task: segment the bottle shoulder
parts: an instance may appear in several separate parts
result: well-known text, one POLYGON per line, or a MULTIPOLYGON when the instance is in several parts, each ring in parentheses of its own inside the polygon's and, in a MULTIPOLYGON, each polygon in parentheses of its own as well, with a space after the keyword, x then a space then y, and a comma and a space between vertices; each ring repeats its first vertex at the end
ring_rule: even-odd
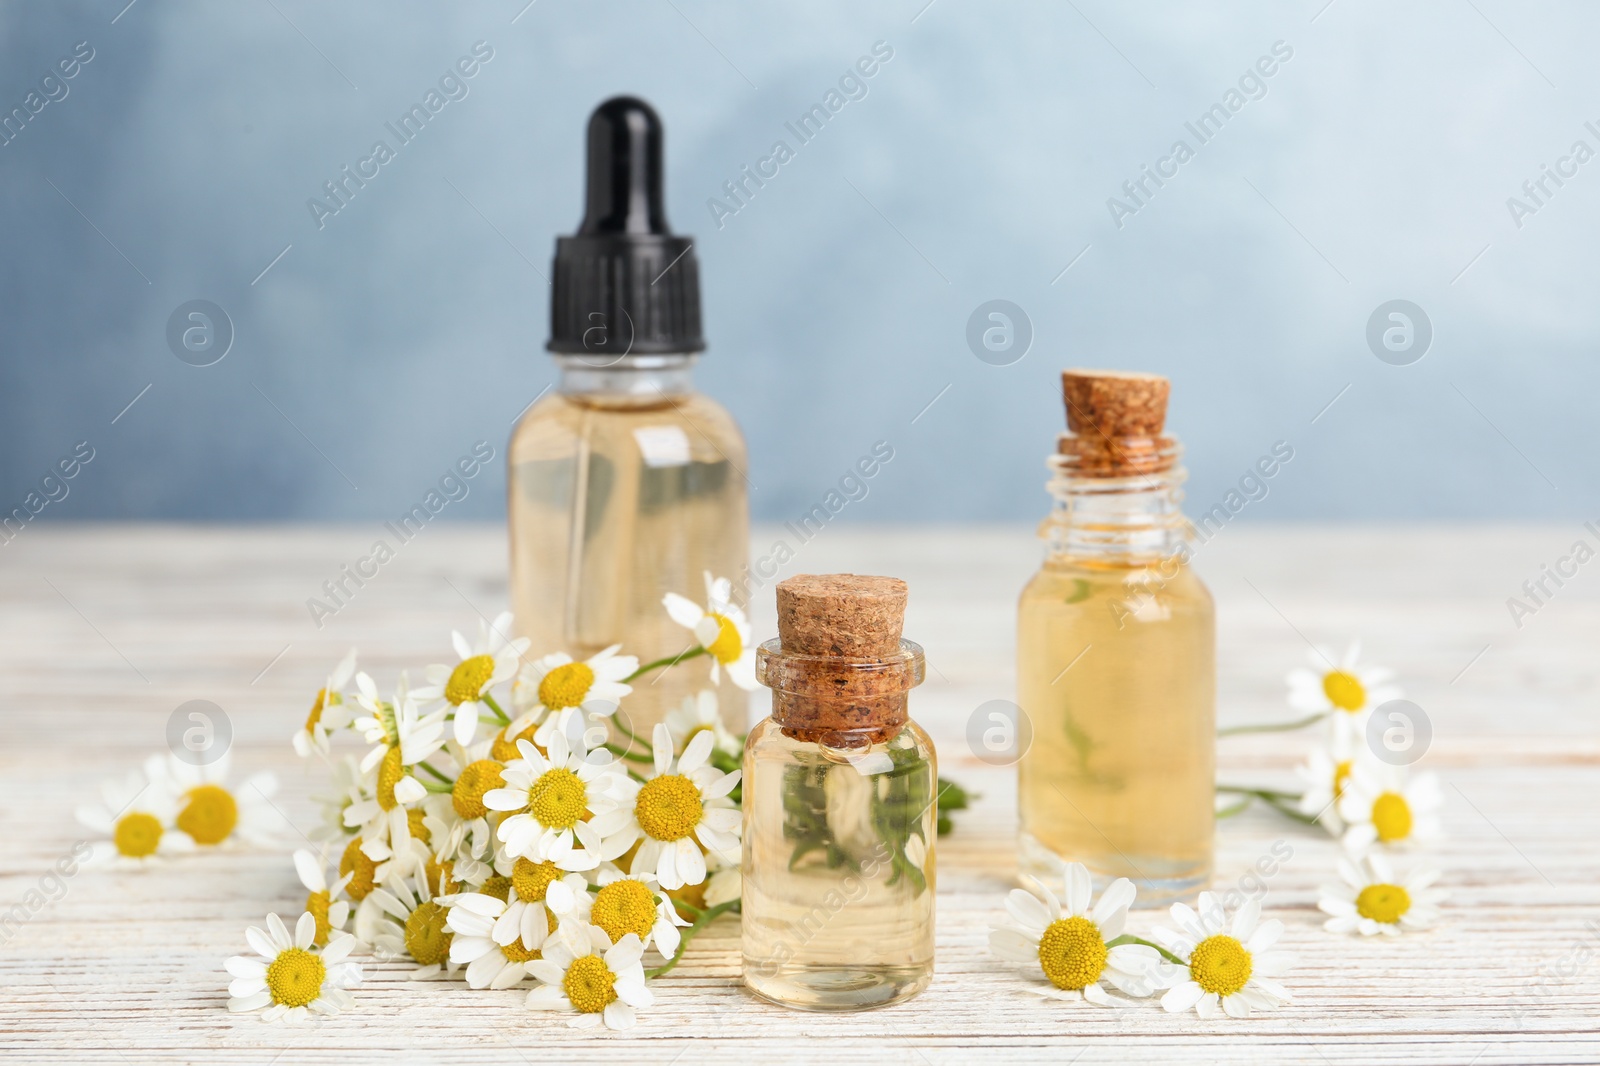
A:
MULTIPOLYGON (((824 746, 816 742, 799 740, 785 734, 777 722, 769 716, 752 728, 746 740, 746 754, 760 759, 779 758, 807 759, 824 757, 824 746)), ((934 744, 928 733, 915 721, 908 720, 898 733, 887 741, 853 752, 847 761, 861 763, 861 759, 880 753, 886 754, 897 764, 907 759, 933 760, 935 756, 934 744)))
POLYGON ((734 418, 721 404, 698 391, 650 396, 551 392, 537 401, 520 417, 511 435, 511 452, 514 460, 535 453, 562 452, 583 440, 604 437, 632 436, 641 451, 661 450, 663 458, 671 458, 667 453, 684 451, 701 461, 725 460, 742 469, 747 455, 743 433, 734 418))

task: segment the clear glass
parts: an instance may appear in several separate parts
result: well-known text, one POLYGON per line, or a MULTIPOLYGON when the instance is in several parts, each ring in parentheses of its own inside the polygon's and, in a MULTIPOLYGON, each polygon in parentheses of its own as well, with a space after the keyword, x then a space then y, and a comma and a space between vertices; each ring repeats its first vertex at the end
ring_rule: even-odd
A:
POLYGON ((1019 763, 1019 864, 1023 872, 1056 881, 1062 861, 1084 863, 1100 885, 1122 876, 1137 884, 1139 906, 1156 906, 1191 897, 1209 882, 1213 860, 1215 716, 1214 606, 1210 593, 1188 566, 1190 527, 1179 508, 1184 470, 1176 465, 1177 445, 1170 445, 1172 467, 1161 472, 1116 478, 1076 477, 1071 456, 1052 456, 1054 509, 1039 531, 1048 544, 1046 562, 1021 594, 1018 624, 1019 701, 1032 726, 1032 744, 1019 763))
MULTIPOLYGON (((509 494, 511 595, 520 635, 530 638, 532 656, 563 650, 580 660, 617 643, 644 662, 674 656, 693 646, 693 636, 666 615, 661 598, 670 591, 704 603, 706 572, 740 582, 748 559, 747 459, 744 438, 729 412, 691 387, 692 356, 625 357, 607 366, 593 366, 583 358, 563 357, 560 386, 526 411, 513 432, 509 452, 509 494)), ((653 673, 625 702, 629 726, 645 738, 666 713, 703 688, 717 687, 721 713, 729 727, 742 733, 748 723, 748 696, 722 674, 721 686, 711 686, 705 661, 696 660, 653 673)))
MULTIPOLYGON (((931 739, 909 719, 884 743, 841 731, 827 734, 827 744, 787 736, 780 721, 769 716, 750 733, 745 750, 742 914, 743 972, 746 985, 759 996, 788 1007, 816 1011, 852 1011, 889 1005, 917 994, 931 982, 934 961, 936 800, 937 761, 931 739)), ((915 656, 915 683, 921 679, 921 651, 907 641, 915 656)))

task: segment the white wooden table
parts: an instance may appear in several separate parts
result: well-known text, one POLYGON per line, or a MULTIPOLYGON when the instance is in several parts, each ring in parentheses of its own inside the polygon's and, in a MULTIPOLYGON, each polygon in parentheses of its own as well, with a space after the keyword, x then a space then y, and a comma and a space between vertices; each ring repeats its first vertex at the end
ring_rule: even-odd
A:
MULTIPOLYGON (((1219 600, 1222 723, 1285 717, 1282 676, 1306 658, 1306 638, 1338 647, 1357 634, 1432 718, 1436 739, 1423 765, 1444 778, 1446 842, 1436 854, 1453 896, 1436 932, 1397 940, 1337 938, 1321 930, 1315 887, 1333 877, 1334 842, 1314 832, 1256 811, 1224 823, 1218 838, 1218 882, 1231 883, 1278 839, 1294 849, 1267 896, 1301 965, 1286 981, 1300 998, 1290 1009, 1242 1022, 1166 1015, 1154 1003, 1124 1013, 1043 1001, 1023 992, 1023 978, 987 955, 985 938, 1013 874, 1014 775, 979 763, 963 742, 965 719, 982 701, 1013 696, 1013 601, 1038 557, 1027 530, 830 529, 800 551, 794 569, 894 573, 912 584, 907 634, 925 645, 932 671, 913 708, 940 745, 941 769, 982 795, 939 850, 939 974, 927 992, 901 1008, 842 1017, 789 1013, 753 1000, 739 986, 736 919, 719 921, 657 990, 657 1003, 630 1034, 582 1033, 522 1007, 522 994, 409 983, 391 966, 371 967, 355 1013, 297 1030, 227 1013, 223 959, 244 949, 243 930, 270 910, 296 914, 304 897, 288 857, 300 834, 286 825, 282 851, 215 853, 144 873, 83 872, 0 949, 0 1062, 473 1063, 800 1061, 960 1064, 974 1061, 1312 1063, 1600 1062, 1600 779, 1595 650, 1600 638, 1600 574, 1583 572, 1518 632, 1504 601, 1581 532, 1574 528, 1228 528, 1200 553, 1199 566, 1219 600)), ((304 601, 378 534, 377 528, 43 527, 0 549, 0 911, 19 900, 81 834, 71 812, 88 790, 164 747, 168 715, 186 699, 214 700, 232 718, 236 772, 277 770, 287 822, 309 829, 319 777, 293 757, 288 742, 325 670, 353 643, 381 677, 442 655, 450 627, 467 628, 505 604, 503 532, 497 527, 429 528, 320 632, 311 625, 304 601)), ((1223 776, 1285 786, 1308 737, 1285 733, 1223 742, 1223 776)), ((757 633, 772 632, 770 593, 757 601, 757 633)), ((1131 929, 1145 932, 1156 916, 1137 912, 1131 929)))

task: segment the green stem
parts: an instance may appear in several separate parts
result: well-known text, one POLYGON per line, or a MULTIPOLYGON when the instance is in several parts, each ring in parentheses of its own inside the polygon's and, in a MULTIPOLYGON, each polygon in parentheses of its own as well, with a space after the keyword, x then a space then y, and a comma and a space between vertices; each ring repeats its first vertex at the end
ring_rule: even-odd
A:
POLYGON ((692 925, 682 931, 679 945, 674 955, 661 966, 646 971, 646 976, 653 979, 670 972, 681 960, 691 940, 717 917, 739 907, 739 900, 730 900, 702 911, 692 925))
POLYGON ((621 680, 623 684, 628 684, 655 669, 671 666, 686 660, 707 654, 707 650, 704 646, 698 644, 677 655, 662 658, 642 665, 631 674, 621 680))
POLYGON ((605 749, 623 758, 642 763, 652 763, 654 758, 634 752, 631 747, 626 749, 608 741, 604 746, 605 749))
POLYGON ((1216 810, 1215 817, 1219 819, 1236 816, 1248 808, 1252 801, 1253 797, 1246 794, 1239 802, 1216 810))
POLYGON ((452 794, 453 788, 451 785, 422 781, 423 786, 429 793, 444 794, 452 794))
POLYGON ((1216 791, 1225 793, 1241 795, 1250 798, 1259 799, 1287 817, 1307 825, 1318 825, 1317 818, 1302 813, 1290 804, 1298 801, 1302 798, 1301 794, 1279 790, 1221 785, 1216 785, 1216 791))
POLYGON ((510 717, 503 711, 493 697, 489 693, 485 692, 480 695, 480 701, 489 707, 503 725, 509 725, 511 721, 510 717))
POLYGON ((1288 791, 1251 787, 1219 784, 1215 786, 1216 791, 1233 794, 1246 794, 1265 798, 1269 796, 1284 800, 1300 800, 1302 794, 1288 791))
POLYGON ((415 764, 432 775, 440 781, 453 786, 454 780, 438 770, 425 761, 415 764))
POLYGON ((1217 737, 1223 737, 1264 732, 1294 731, 1316 723, 1326 717, 1330 712, 1323 711, 1315 713, 1304 718, 1278 723, 1262 723, 1225 728, 1217 730, 1217 737))
POLYGON ((1286 804, 1278 798, 1267 795, 1260 795, 1262 799, 1280 813, 1294 820, 1307 825, 1317 825, 1318 821, 1316 817, 1304 814, 1297 809, 1286 804))
POLYGON ((1111 947, 1128 944, 1135 944, 1149 947, 1155 950, 1167 961, 1177 965, 1183 966, 1187 965, 1179 958, 1167 950, 1148 940, 1129 934, 1125 934, 1107 942, 1107 947, 1111 947))

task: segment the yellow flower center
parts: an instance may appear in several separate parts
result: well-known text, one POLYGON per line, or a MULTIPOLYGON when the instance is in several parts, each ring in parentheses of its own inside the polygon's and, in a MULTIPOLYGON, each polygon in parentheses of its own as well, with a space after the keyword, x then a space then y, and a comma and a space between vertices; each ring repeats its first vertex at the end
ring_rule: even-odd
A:
POLYGON ((463 819, 485 818, 489 812, 483 801, 484 794, 490 790, 503 787, 502 763, 484 758, 468 764, 460 773, 452 789, 451 798, 455 812, 463 819))
POLYGON ((602 956, 592 954, 574 960, 563 979, 562 988, 575 1009, 582 1013, 599 1013, 618 998, 614 988, 616 976, 606 965, 602 956))
POLYGON ((508 961, 515 963, 524 963, 542 958, 542 950, 525 947, 520 936, 510 943, 500 946, 502 953, 508 961))
POLYGON ((289 1007, 306 1007, 319 997, 326 974, 326 966, 320 957, 306 950, 296 947, 291 947, 279 953, 267 969, 266 981, 273 1003, 289 1007))
POLYGON ((1394 924, 1409 910, 1411 903, 1409 894, 1403 886, 1391 884, 1378 883, 1369 885, 1362 889, 1357 897, 1356 905, 1359 916, 1386 924, 1394 924))
POLYGON ((114 828, 114 842, 119 855, 135 858, 143 858, 155 853, 164 831, 162 824, 155 816, 144 812, 132 812, 119 819, 114 828))
POLYGON ((385 811, 392 810, 397 804, 395 788, 405 775, 402 759, 402 750, 398 746, 389 748, 379 767, 376 790, 376 798, 381 809, 385 811))
POLYGON ((1352 770, 1352 760, 1338 762, 1335 768, 1333 784, 1333 794, 1336 799, 1341 797, 1352 770))
POLYGON ((605 931, 614 944, 630 931, 643 939, 649 936, 657 916, 655 899, 647 886, 638 880, 620 879, 600 888, 592 904, 591 921, 605 931))
POLYGON ((526 740, 537 748, 542 754, 547 754, 546 749, 538 746, 533 739, 537 727, 531 725, 513 737, 507 738, 504 728, 500 730, 492 743, 490 754, 492 759, 503 764, 523 758, 516 744, 520 740, 526 740))
POLYGON ((305 723, 306 732, 310 732, 320 723, 322 715, 326 707, 339 701, 337 695, 329 692, 325 687, 318 691, 305 723))
POLYGON ((497 874, 492 874, 477 891, 481 894, 496 898, 504 902, 508 902, 512 888, 512 882, 510 878, 497 874))
POLYGON ((1380 842, 1390 843, 1406 839, 1411 834, 1413 819, 1409 805, 1403 796, 1394 792, 1383 792, 1373 803, 1372 820, 1380 842))
POLYGON ((722 664, 727 665, 737 661, 742 653, 743 647, 737 626, 728 617, 711 611, 707 616, 716 619, 718 626, 717 636, 707 648, 708 652, 722 664))
POLYGON ((190 789, 186 795, 187 803, 177 819, 177 826, 199 844, 214 845, 226 840, 236 826, 238 818, 237 804, 231 794, 220 786, 207 784, 190 789))
POLYGON ((453 935, 445 929, 447 914, 446 908, 432 901, 423 901, 413 910, 406 920, 404 939, 407 950, 419 965, 428 966, 445 962, 453 935))
POLYGON ((461 662, 453 670, 445 686, 445 698, 452 706, 459 706, 463 703, 479 700, 484 687, 493 675, 495 664, 493 657, 486 655, 475 655, 461 662))
POLYGON ((652 838, 663 841, 674 841, 690 836, 702 818, 702 803, 700 790, 691 780, 680 774, 656 776, 641 787, 636 800, 635 815, 642 829, 652 838))
POLYGON ((546 674, 539 684, 538 693, 539 702, 550 711, 581 706, 595 680, 594 670, 584 662, 573 662, 556 667, 546 674))
POLYGON ((425 875, 431 895, 449 894, 454 891, 454 886, 450 879, 453 868, 453 862, 447 861, 440 862, 435 857, 430 857, 425 864, 425 875))
POLYGON ((1224 997, 1234 995, 1245 987, 1252 973, 1252 960, 1250 954, 1238 940, 1228 935, 1215 935, 1199 943, 1191 954, 1189 965, 1191 977, 1204 991, 1224 997))
POLYGON ((545 899, 550 884, 562 876, 563 871, 550 861, 535 862, 526 858, 518 858, 514 864, 511 883, 519 899, 525 902, 537 902, 545 899))
POLYGON ((411 836, 424 844, 431 844, 431 831, 425 823, 426 814, 421 808, 413 808, 406 811, 409 832, 411 836))
POLYGON ((1070 917, 1053 921, 1040 938, 1039 959, 1042 971, 1058 989, 1079 991, 1098 980, 1106 965, 1108 949, 1097 926, 1084 917, 1070 917))
POLYGON ((319 947, 327 944, 332 932, 329 916, 331 901, 329 892, 309 892, 304 908, 305 912, 312 914, 316 925, 314 944, 319 947))
POLYGON ((548 828, 562 830, 570 829, 586 814, 588 799, 585 783, 573 772, 564 768, 553 768, 544 773, 529 789, 529 810, 540 824, 548 828))
POLYGON ((1324 675, 1323 682, 1324 693, 1334 706, 1348 712, 1353 712, 1362 708, 1366 702, 1366 694, 1362 683, 1353 675, 1345 671, 1336 670, 1324 675))
POLYGON ((339 869, 341 876, 352 875, 346 887, 347 894, 357 902, 363 899, 375 888, 376 876, 376 863, 361 850, 361 837, 355 837, 350 842, 341 857, 339 869))

